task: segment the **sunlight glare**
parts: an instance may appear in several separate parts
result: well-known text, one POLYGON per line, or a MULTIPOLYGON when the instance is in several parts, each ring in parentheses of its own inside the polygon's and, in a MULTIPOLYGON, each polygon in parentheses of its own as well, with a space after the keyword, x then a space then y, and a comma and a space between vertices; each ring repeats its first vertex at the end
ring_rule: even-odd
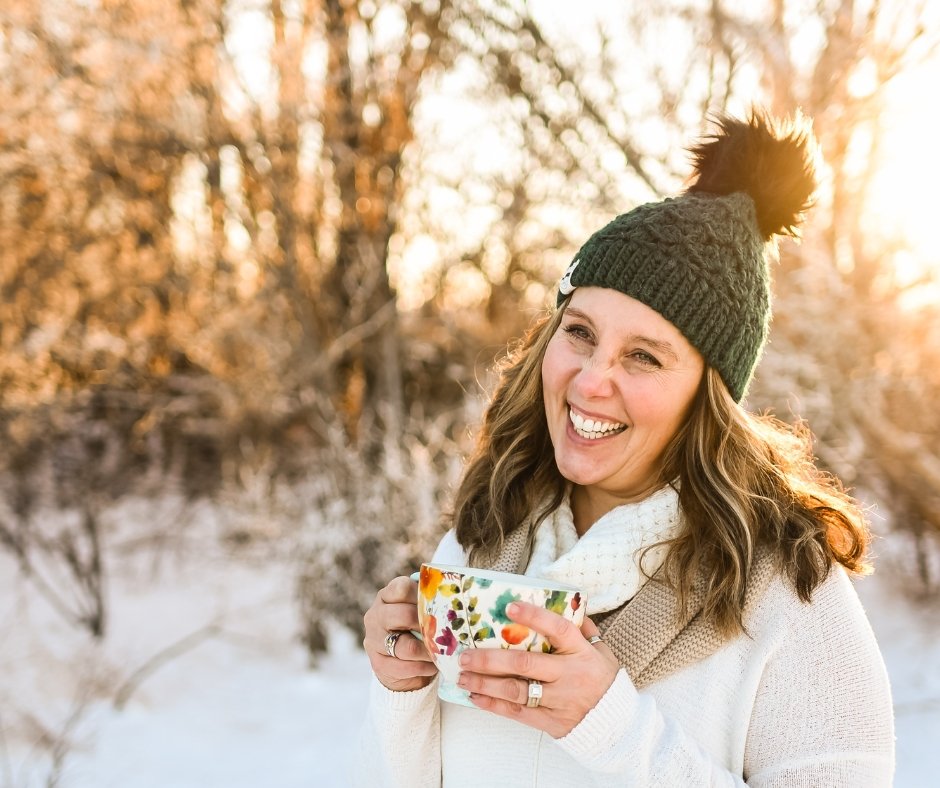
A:
POLYGON ((878 154, 877 170, 871 182, 866 209, 871 225, 883 240, 903 242, 910 254, 903 275, 909 278, 913 259, 932 267, 934 276, 940 275, 940 242, 936 233, 937 209, 936 186, 940 179, 940 149, 936 144, 936 130, 940 121, 940 109, 935 102, 924 100, 940 80, 940 59, 934 59, 930 65, 897 80, 889 87, 887 107, 883 118, 884 136, 878 154))

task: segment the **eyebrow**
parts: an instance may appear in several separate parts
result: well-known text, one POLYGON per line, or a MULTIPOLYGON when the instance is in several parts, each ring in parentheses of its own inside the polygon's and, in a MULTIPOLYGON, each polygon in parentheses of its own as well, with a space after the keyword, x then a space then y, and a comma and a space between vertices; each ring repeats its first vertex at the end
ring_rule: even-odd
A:
MULTIPOLYGON (((638 334, 630 334, 625 338, 628 343, 633 342, 637 342, 645 345, 661 353, 667 354, 677 361, 679 360, 679 356, 677 352, 669 342, 638 334)), ((578 309, 569 307, 565 311, 566 314, 589 323, 592 327, 595 325, 593 320, 585 313, 578 309)))

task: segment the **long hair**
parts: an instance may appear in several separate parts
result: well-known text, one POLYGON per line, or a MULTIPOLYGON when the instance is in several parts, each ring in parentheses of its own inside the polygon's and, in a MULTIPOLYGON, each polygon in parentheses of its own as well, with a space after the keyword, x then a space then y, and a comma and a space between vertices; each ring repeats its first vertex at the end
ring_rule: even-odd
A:
POLYGON ((688 418, 666 451, 663 466, 667 478, 679 478, 679 503, 685 526, 672 541, 663 566, 664 578, 674 588, 682 608, 687 600, 696 577, 703 576, 707 590, 702 613, 726 636, 743 630, 742 613, 747 581, 758 549, 767 547, 803 601, 809 601, 815 588, 826 578, 834 562, 857 574, 871 571, 865 557, 871 535, 859 504, 846 493, 838 479, 815 466, 811 434, 803 423, 791 426, 769 416, 751 414, 734 401, 717 371, 707 367, 688 418))
MULTIPOLYGON (((699 578, 705 582, 704 616, 727 636, 743 630, 742 615, 746 585, 759 548, 768 547, 804 602, 837 562, 856 574, 869 571, 864 557, 870 539, 863 513, 835 478, 819 470, 813 461, 811 436, 804 426, 791 427, 771 417, 750 414, 735 402, 718 373, 707 365, 688 417, 667 448, 662 461, 662 484, 677 482, 683 524, 679 535, 670 542, 662 573, 683 608, 699 578)), ((535 524, 560 505, 567 485, 556 466, 544 410, 541 367, 547 345, 560 324, 565 306, 538 320, 498 366, 499 379, 486 412, 475 445, 455 497, 451 516, 458 540, 467 552, 498 550, 509 533, 526 523, 535 524)))
POLYGON ((565 491, 565 481, 557 470, 544 409, 541 367, 547 345, 560 324, 564 309, 560 308, 537 320, 518 344, 510 350, 498 366, 499 378, 476 439, 476 444, 456 493, 451 515, 458 540, 467 551, 498 549, 507 535, 526 522, 539 520, 560 505, 565 491))

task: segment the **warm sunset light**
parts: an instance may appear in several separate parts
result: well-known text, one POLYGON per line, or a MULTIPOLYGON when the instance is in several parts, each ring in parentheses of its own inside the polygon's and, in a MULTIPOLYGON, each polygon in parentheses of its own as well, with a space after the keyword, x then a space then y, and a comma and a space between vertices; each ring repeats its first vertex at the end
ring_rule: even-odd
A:
POLYGON ((935 57, 910 73, 897 78, 887 91, 885 110, 881 118, 883 133, 875 158, 875 168, 868 188, 865 216, 872 233, 888 242, 909 247, 899 256, 903 270, 897 272, 906 280, 926 274, 940 277, 940 235, 937 231, 937 189, 940 182, 940 147, 937 143, 937 130, 940 126, 940 104, 928 98, 940 84, 940 57, 935 57))
POLYGON ((0 787, 5 788, 342 788, 378 784, 485 787, 667 784, 934 785, 940 768, 940 282, 940 0, 0 0, 0 787), (531 647, 555 602, 530 617, 503 593, 484 612, 479 580, 441 585, 440 631, 417 640, 412 575, 434 556, 525 571, 575 587, 586 628, 538 643, 535 658, 574 660, 579 681, 560 687, 570 668, 530 675, 507 669, 483 707, 444 714, 433 654, 487 643, 481 617, 499 608, 502 646, 531 647), (812 133, 793 132, 783 118, 811 119, 812 133), (677 585, 649 581, 660 561, 677 585))

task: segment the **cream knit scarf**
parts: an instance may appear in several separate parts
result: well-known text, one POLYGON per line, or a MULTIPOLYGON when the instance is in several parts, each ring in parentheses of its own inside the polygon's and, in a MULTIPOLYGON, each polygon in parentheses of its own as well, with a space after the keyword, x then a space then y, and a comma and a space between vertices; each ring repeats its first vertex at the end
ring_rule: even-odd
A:
POLYGON ((661 546, 643 549, 678 535, 680 525, 678 495, 671 486, 667 486, 642 501, 618 506, 597 520, 582 537, 578 538, 570 505, 570 491, 559 507, 547 516, 536 528, 532 553, 525 571, 528 576, 546 578, 573 585, 581 590, 587 598, 587 612, 592 615, 616 609, 633 597, 646 581, 658 570, 664 559, 667 547, 661 546))

